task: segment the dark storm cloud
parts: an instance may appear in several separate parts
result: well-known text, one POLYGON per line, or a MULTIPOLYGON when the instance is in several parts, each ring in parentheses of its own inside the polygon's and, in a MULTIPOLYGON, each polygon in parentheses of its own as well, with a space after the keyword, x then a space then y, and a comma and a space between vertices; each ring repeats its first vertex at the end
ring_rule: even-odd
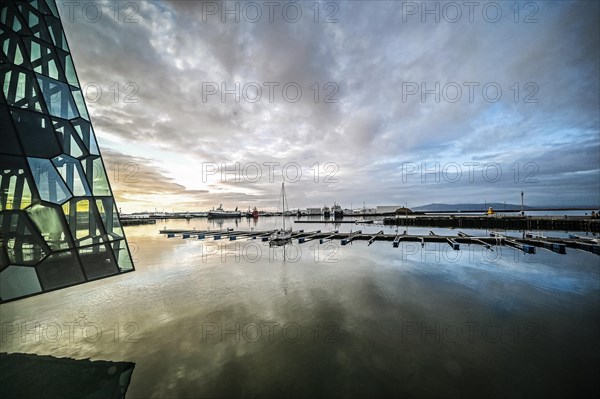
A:
MULTIPOLYGON (((503 197, 500 185, 470 184, 457 191, 457 183, 436 186, 397 184, 398 166, 405 162, 500 162, 507 167, 515 162, 539 164, 539 173, 553 185, 528 189, 539 190, 539 198, 551 200, 552 193, 576 191, 591 201, 598 201, 598 184, 588 177, 598 176, 599 124, 599 99, 598 4, 586 2, 537 3, 536 23, 515 23, 510 9, 501 2, 504 18, 492 24, 477 13, 471 24, 465 15, 458 23, 436 22, 431 17, 423 24, 419 15, 407 15, 402 2, 338 2, 337 23, 315 23, 306 3, 299 3, 304 11, 301 21, 290 23, 277 16, 272 23, 264 16, 258 23, 221 21, 220 15, 206 15, 206 3, 223 7, 223 2, 139 1, 133 24, 114 19, 106 2, 104 17, 94 24, 80 17, 64 24, 82 84, 103 86, 101 99, 88 103, 100 143, 126 154, 136 154, 135 147, 149 146, 174 158, 185 153, 187 162, 298 162, 306 170, 314 163, 334 162, 338 167, 339 183, 327 186, 304 179, 294 187, 299 207, 337 202, 404 203, 436 202, 432 198, 443 194, 445 202, 463 202, 464 196, 486 194, 490 199, 503 197), (402 95, 408 84, 433 89, 438 82, 442 89, 454 81, 463 91, 457 103, 430 95, 402 95), (228 95, 221 102, 221 84, 231 90, 237 81, 242 86, 254 82, 263 88, 261 101, 254 103, 228 95), (298 103, 284 100, 280 88, 292 81, 304 90, 298 103), (497 102, 485 100, 481 87, 490 82, 503 90, 497 102), (336 86, 335 103, 324 103, 323 96, 332 92, 323 86, 331 81, 336 86), (273 103, 269 102, 265 82, 278 82, 273 103), (220 88, 215 95, 203 96, 207 82, 220 88), (476 84, 472 101, 465 82, 476 84), (319 84, 318 102, 309 86, 319 84), (124 102, 124 96, 135 91, 132 97, 138 102, 124 102), (121 86, 115 101, 114 81, 121 86)), ((240 182, 230 196, 211 187, 203 202, 228 202, 230 206, 272 201, 276 187, 266 179, 251 184, 240 182)), ((197 187, 179 179, 176 184, 197 187)))

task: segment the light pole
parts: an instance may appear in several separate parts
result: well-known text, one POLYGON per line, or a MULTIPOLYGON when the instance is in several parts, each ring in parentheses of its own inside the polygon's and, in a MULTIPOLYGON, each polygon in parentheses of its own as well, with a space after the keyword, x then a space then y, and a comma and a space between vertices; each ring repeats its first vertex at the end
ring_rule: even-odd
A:
POLYGON ((405 202, 405 218, 406 228, 405 233, 408 234, 408 220, 407 222, 408 216, 408 211, 407 202, 405 202))

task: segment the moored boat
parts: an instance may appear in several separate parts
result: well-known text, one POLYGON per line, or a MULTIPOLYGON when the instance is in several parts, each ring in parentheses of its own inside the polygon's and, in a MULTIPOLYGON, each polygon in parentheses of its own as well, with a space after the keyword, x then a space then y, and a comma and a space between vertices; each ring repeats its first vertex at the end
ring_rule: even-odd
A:
POLYGON ((287 201, 285 191, 284 184, 283 182, 281 187, 282 209, 282 228, 273 233, 270 238, 269 242, 271 246, 277 246, 284 245, 291 242, 292 230, 291 228, 286 229, 285 224, 286 210, 287 201))
POLYGON ((220 204, 220 206, 216 209, 214 209, 208 212, 207 215, 208 218, 238 218, 242 216, 242 214, 240 211, 239 212, 237 206, 235 210, 236 211, 231 211, 225 210, 222 208, 222 204, 220 204))

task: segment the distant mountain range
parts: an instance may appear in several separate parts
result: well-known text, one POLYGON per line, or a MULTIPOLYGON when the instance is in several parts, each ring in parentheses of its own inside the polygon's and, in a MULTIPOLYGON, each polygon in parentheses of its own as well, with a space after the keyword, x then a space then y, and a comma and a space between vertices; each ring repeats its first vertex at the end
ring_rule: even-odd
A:
MULTIPOLYGON (((469 211, 484 211, 491 207, 495 210, 501 211, 505 209, 510 210, 520 210, 522 205, 504 203, 470 204, 445 204, 433 203, 435 204, 430 204, 412 208, 413 211, 431 211, 444 212, 469 211)), ((530 210, 536 207, 525 206, 524 210, 530 210)))

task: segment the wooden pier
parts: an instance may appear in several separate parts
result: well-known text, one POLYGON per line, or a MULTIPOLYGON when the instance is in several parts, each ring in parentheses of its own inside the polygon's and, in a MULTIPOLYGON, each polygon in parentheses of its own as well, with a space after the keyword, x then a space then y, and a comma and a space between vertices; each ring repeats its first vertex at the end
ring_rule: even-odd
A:
MULTIPOLYGON (((337 230, 328 232, 299 230, 292 232, 292 240, 297 240, 297 245, 317 240, 322 244, 335 240, 339 240, 341 245, 348 245, 355 241, 367 241, 367 247, 376 241, 385 241, 392 242, 393 247, 398 248, 401 242, 417 242, 423 246, 427 243, 446 243, 455 251, 459 251, 462 245, 478 245, 492 251, 494 246, 509 246, 529 254, 535 254, 537 249, 543 249, 560 254, 567 254, 567 248, 582 250, 600 255, 600 239, 592 237, 571 236, 568 238, 548 237, 532 233, 526 234, 524 238, 511 237, 494 231, 488 236, 472 236, 459 231, 457 235, 449 236, 439 235, 432 231, 427 235, 391 234, 385 234, 383 230, 376 233, 364 233, 360 230, 352 232, 341 232, 337 230)), ((212 239, 212 241, 227 240, 232 241, 240 239, 268 241, 270 236, 276 230, 254 231, 214 230, 179 230, 165 229, 158 232, 169 238, 176 238, 206 240, 212 239)))

